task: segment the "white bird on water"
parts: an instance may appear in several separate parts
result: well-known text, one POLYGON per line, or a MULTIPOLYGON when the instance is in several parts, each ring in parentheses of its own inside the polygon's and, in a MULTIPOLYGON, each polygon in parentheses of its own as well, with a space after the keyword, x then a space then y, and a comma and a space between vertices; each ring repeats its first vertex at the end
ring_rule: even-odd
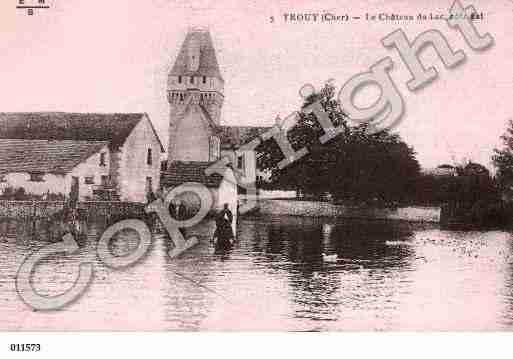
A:
POLYGON ((322 258, 324 262, 328 262, 332 263, 337 261, 338 260, 338 256, 337 254, 327 255, 324 253, 322 253, 322 258))

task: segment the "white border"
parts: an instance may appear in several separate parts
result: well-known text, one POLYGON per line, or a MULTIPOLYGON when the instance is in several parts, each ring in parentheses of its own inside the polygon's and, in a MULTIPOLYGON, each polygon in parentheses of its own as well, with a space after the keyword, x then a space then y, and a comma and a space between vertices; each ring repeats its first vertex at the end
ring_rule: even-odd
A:
POLYGON ((0 358, 25 358, 30 357, 60 359, 103 358, 202 358, 244 359, 283 358, 307 358, 311 359, 336 358, 406 358, 410 359, 435 358, 480 358, 499 357, 499 353, 509 358, 513 336, 509 333, 313 333, 147 333, 85 333, 67 332, 65 333, 0 333, 0 358), (10 352, 9 347, 13 343, 41 343, 41 353, 30 353, 10 352))

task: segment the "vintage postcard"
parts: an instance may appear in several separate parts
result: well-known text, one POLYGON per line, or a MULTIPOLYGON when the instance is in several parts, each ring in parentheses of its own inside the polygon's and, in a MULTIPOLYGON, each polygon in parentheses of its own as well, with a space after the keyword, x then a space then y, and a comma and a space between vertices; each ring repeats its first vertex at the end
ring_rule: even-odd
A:
MULTIPOLYGON (((0 43, 4 50, 0 62, 0 332, 107 331, 230 331, 321 332, 388 331, 511 331, 513 325, 513 0, 227 1, 192 0, 100 1, 72 0, 8 0, 0 4, 0 43)), ((40 351, 42 345, 12 342, 6 350, 14 352, 40 351)))

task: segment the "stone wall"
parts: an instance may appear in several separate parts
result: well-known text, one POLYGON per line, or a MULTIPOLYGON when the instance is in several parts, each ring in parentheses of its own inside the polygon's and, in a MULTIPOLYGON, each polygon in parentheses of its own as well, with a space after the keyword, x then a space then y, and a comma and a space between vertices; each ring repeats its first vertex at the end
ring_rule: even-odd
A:
MULTIPOLYGON (((79 215, 83 217, 108 218, 138 218, 142 219, 146 218, 145 205, 139 203, 123 202, 97 201, 79 202, 78 207, 79 215)), ((66 203, 61 201, 0 201, 0 217, 9 218, 47 218, 61 213, 65 208, 66 203)))
POLYGON ((63 210, 65 202, 46 202, 24 201, 0 201, 0 217, 9 218, 47 218, 63 210))
POLYGON ((145 205, 140 203, 128 202, 93 201, 91 202, 82 202, 78 204, 79 213, 83 216, 95 218, 133 218, 142 219, 146 218, 145 205))

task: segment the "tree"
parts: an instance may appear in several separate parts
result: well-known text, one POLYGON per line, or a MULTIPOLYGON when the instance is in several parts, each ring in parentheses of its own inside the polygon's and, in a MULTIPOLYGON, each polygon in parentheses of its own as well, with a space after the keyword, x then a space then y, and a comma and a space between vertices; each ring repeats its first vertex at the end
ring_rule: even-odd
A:
POLYGON ((319 92, 307 98, 302 109, 318 99, 334 124, 343 128, 343 132, 323 145, 318 141, 324 132, 314 114, 306 114, 300 110, 298 123, 287 134, 294 149, 308 147, 309 154, 284 169, 279 169, 277 164, 284 156, 272 138, 264 142, 257 148, 259 168, 270 172, 270 186, 281 189, 293 189, 315 194, 330 192, 336 199, 361 202, 362 201, 377 200, 381 202, 404 201, 412 197, 415 190, 414 183, 420 171, 420 167, 416 159, 414 150, 400 139, 399 135, 384 131, 373 134, 368 133, 366 124, 351 127, 343 110, 335 97, 335 88, 328 84, 319 92))
POLYGON ((513 184, 513 120, 508 121, 508 127, 505 134, 502 135, 501 138, 503 145, 502 149, 494 149, 494 155, 492 156, 492 160, 494 164, 497 169, 496 177, 500 187, 503 189, 509 189, 513 184))

